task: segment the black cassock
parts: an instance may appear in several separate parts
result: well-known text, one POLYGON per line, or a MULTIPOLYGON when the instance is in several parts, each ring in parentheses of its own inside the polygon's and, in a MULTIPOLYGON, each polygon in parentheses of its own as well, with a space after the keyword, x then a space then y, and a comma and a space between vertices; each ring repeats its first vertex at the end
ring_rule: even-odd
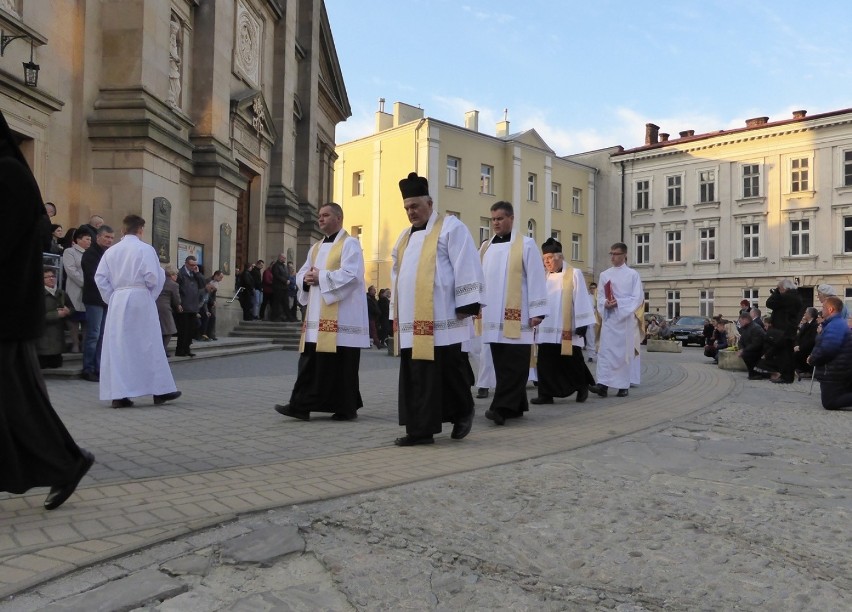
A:
POLYGON ((350 347, 338 347, 335 353, 316 352, 316 343, 306 343, 299 360, 297 379, 291 394, 290 405, 297 411, 338 413, 351 417, 357 416, 357 410, 363 406, 359 385, 360 348, 350 347))

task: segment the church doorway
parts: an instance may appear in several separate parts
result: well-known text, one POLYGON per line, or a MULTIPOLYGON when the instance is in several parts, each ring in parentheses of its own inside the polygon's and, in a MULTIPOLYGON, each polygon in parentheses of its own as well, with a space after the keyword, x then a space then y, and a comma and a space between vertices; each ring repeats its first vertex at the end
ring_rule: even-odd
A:
POLYGON ((237 204, 237 213, 235 239, 235 266, 242 272, 247 264, 253 260, 250 256, 250 242, 252 183, 259 175, 246 166, 240 163, 240 172, 245 182, 245 187, 239 197, 237 204))

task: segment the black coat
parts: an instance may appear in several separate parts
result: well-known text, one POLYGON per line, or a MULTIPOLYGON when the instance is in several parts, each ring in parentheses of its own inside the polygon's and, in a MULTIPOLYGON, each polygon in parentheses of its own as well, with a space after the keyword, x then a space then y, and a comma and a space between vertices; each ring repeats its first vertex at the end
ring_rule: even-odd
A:
POLYGON ((82 300, 84 304, 105 307, 106 305, 95 282, 94 277, 101 259, 105 251, 103 247, 93 241, 91 245, 83 254, 81 260, 81 267, 83 271, 84 281, 82 293, 82 300))
POLYGON ((802 353, 805 358, 810 354, 814 347, 816 339, 818 323, 815 319, 802 325, 798 332, 795 346, 799 346, 799 352, 802 353))
POLYGON ((203 275, 199 272, 192 273, 184 266, 179 269, 177 284, 178 282, 182 308, 184 313, 198 313, 200 308, 203 293, 206 284, 203 275))
POLYGON ((739 349, 743 352, 744 359, 756 361, 762 356, 765 331, 753 322, 740 329, 739 349))
POLYGON ((797 332, 803 309, 802 301, 797 291, 791 289, 784 292, 776 291, 772 293, 766 302, 766 307, 772 310, 772 326, 781 330, 786 338, 794 338, 797 332))

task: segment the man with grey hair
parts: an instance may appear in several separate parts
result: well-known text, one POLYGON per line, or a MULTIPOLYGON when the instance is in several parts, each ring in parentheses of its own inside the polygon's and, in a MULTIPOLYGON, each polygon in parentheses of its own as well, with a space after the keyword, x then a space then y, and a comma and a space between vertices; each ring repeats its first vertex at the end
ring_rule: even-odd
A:
POLYGON ((786 278, 778 282, 776 289, 771 290, 771 294, 766 303, 766 307, 772 310, 772 327, 781 330, 783 335, 777 352, 779 372, 781 376, 772 382, 785 383, 792 383, 795 377, 793 348, 799 322, 801 319, 803 307, 801 298, 798 293, 796 285, 792 279, 786 278))

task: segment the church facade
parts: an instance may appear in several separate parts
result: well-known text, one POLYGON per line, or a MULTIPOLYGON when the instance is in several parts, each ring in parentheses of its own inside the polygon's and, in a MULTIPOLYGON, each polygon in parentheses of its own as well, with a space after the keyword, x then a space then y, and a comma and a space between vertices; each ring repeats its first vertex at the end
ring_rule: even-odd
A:
POLYGON ((207 275, 218 269, 227 274, 222 293, 229 293, 235 269, 258 259, 270 260, 283 251, 293 261, 304 259, 309 244, 318 234, 315 222, 318 206, 332 198, 335 129, 351 112, 323 0, 54 0, 47 2, 0 0, 0 27, 9 39, 0 62, 0 108, 18 138, 39 182, 45 200, 57 204, 56 222, 68 228, 80 225, 97 213, 118 231, 125 214, 139 213, 148 221, 146 235, 158 251, 162 262, 181 266, 186 254, 196 254, 207 275), (21 67, 32 56, 40 68, 37 86, 25 85, 21 67))

